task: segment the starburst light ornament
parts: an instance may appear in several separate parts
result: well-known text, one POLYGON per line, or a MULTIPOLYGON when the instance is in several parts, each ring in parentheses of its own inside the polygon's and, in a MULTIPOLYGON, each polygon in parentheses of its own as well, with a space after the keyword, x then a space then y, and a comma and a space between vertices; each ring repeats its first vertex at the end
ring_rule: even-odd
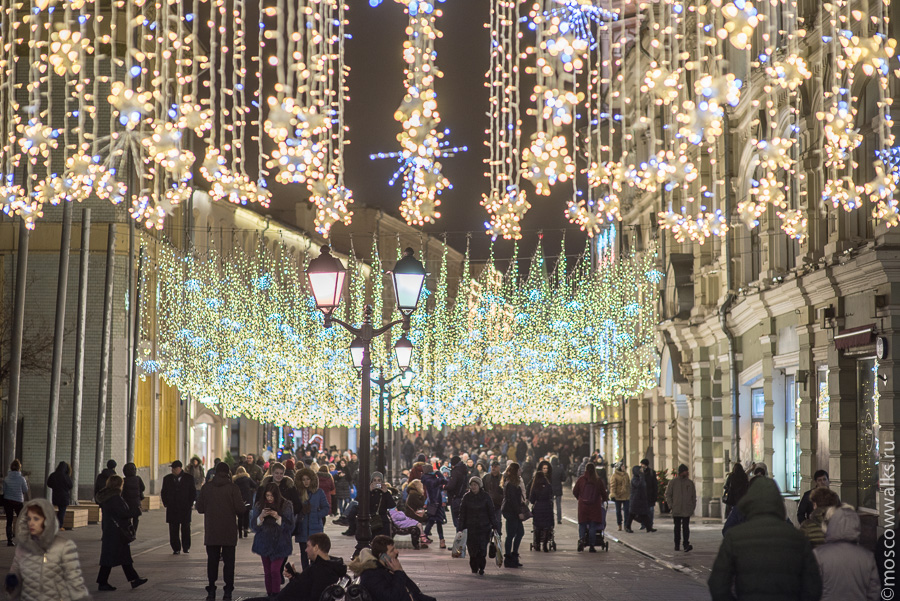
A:
POLYGON ((83 37, 79 31, 73 31, 60 27, 57 31, 50 33, 49 55, 48 59, 56 74, 62 77, 69 75, 77 75, 81 70, 81 64, 79 59, 80 53, 91 54, 93 50, 88 39, 83 37))
MULTIPOLYGON (((735 0, 726 4, 722 7, 721 12, 725 19, 722 28, 717 31, 718 37, 723 40, 727 38, 736 49, 743 50, 750 46, 755 28, 759 25, 761 18, 750 0, 735 0)), ((713 5, 721 5, 721 0, 717 2, 714 0, 713 5)))
POLYGON ((575 175, 575 164, 568 152, 568 143, 564 135, 552 135, 545 132, 537 132, 531 136, 531 144, 522 151, 523 166, 523 177, 529 180, 535 187, 536 193, 540 195, 550 195, 551 187, 558 181, 564 182, 575 175))

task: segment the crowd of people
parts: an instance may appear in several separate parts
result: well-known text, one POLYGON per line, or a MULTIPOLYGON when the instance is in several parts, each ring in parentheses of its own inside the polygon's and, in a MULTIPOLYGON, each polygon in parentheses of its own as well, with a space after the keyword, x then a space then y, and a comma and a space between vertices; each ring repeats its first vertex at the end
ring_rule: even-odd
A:
MULTIPOLYGON (((209 600, 215 600, 222 573, 223 599, 231 599, 235 584, 235 551, 240 539, 252 537, 252 552, 260 557, 265 595, 254 600, 300 601, 320 598, 325 590, 351 576, 373 601, 430 601, 402 568, 395 537, 408 535, 415 550, 426 549, 436 541, 455 558, 467 557, 472 574, 483 576, 490 558, 510 569, 523 568, 520 550, 529 520, 533 536, 529 547, 537 553, 556 550, 555 529, 562 522, 561 497, 570 494, 577 500, 578 552, 607 548, 607 501, 614 501, 617 530, 632 534, 635 522, 652 535, 657 501, 664 500, 671 511, 675 551, 691 552, 690 522, 697 509, 697 493, 687 465, 680 465, 662 491, 648 458, 630 468, 620 461, 609 466, 601 455, 589 453, 586 429, 569 426, 506 433, 473 429, 432 437, 426 435, 407 440, 402 447, 403 472, 391 481, 374 468, 365 489, 359 483, 359 460, 355 452, 311 447, 242 455, 236 462, 216 460, 208 467, 196 456, 186 466, 174 460, 160 490, 173 555, 190 553, 193 510, 203 516, 209 600), (345 527, 344 536, 356 536, 360 522, 358 495, 368 494, 370 543, 352 554, 349 563, 331 555, 332 539, 324 532, 328 518, 345 527), (448 522, 454 526, 453 539, 444 536, 448 522), (290 562, 297 542, 297 563, 290 562)), ((798 503, 797 529, 786 520, 783 497, 761 462, 746 471, 737 463, 726 480, 723 501, 726 511, 723 538, 708 583, 713 599, 784 598, 810 600, 876 599, 882 583, 873 553, 859 546, 860 526, 858 514, 831 490, 827 472, 815 473, 816 484, 798 503)), ((3 482, 8 544, 18 547, 4 587, 24 600, 51 598, 89 599, 74 543, 59 534, 74 489, 68 464, 62 462, 46 481, 51 499, 26 500, 30 491, 17 459, 3 482)), ((94 499, 103 510, 97 591, 115 591, 110 579, 113 568, 120 565, 132 589, 147 583, 134 566, 130 546, 136 538, 145 486, 133 463, 126 464, 120 477, 113 459, 95 480, 94 499)))

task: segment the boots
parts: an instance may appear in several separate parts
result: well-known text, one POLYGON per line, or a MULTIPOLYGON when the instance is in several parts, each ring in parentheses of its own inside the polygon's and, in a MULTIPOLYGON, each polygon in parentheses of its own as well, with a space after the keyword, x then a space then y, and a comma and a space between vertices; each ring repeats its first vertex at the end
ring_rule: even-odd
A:
POLYGON ((544 540, 542 544, 542 551, 545 552, 545 553, 550 551, 547 540, 544 540))
POLYGON ((442 549, 447 549, 445 539, 441 538, 440 541, 439 548, 442 549))
POLYGON ((583 551, 585 546, 585 542, 584 539, 579 539, 577 545, 577 549, 578 553, 583 551))
POLYGON ((524 567, 523 566, 523 565, 519 560, 519 553, 513 553, 512 556, 513 567, 518 568, 524 567))

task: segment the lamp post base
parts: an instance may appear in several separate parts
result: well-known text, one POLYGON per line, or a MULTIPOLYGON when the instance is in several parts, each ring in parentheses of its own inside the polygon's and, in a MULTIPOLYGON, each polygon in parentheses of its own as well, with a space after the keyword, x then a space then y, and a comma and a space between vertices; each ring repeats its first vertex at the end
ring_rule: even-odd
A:
POLYGON ((358 556, 362 549, 368 548, 373 537, 372 536, 370 525, 370 518, 368 515, 364 518, 357 516, 357 521, 356 538, 357 544, 353 554, 353 558, 358 556))

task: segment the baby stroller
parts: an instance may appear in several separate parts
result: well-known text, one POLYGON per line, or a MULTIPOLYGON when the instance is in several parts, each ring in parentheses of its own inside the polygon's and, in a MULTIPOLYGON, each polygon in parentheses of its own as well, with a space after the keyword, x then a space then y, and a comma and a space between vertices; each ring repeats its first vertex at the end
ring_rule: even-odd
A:
MULTIPOLYGON (((609 549, 609 545, 605 538, 606 518, 606 512, 609 504, 605 501, 602 505, 603 509, 603 519, 600 523, 600 527, 596 533, 596 538, 598 539, 595 546, 600 548, 607 552, 609 549)), ((577 549, 578 552, 582 552, 585 547, 590 547, 593 551, 595 547, 591 547, 589 538, 590 538, 589 531, 584 537, 578 540, 577 549)))
POLYGON ((547 552, 552 551, 556 551, 557 547, 554 536, 554 527, 548 528, 533 528, 533 540, 530 544, 530 550, 534 550, 547 552))

